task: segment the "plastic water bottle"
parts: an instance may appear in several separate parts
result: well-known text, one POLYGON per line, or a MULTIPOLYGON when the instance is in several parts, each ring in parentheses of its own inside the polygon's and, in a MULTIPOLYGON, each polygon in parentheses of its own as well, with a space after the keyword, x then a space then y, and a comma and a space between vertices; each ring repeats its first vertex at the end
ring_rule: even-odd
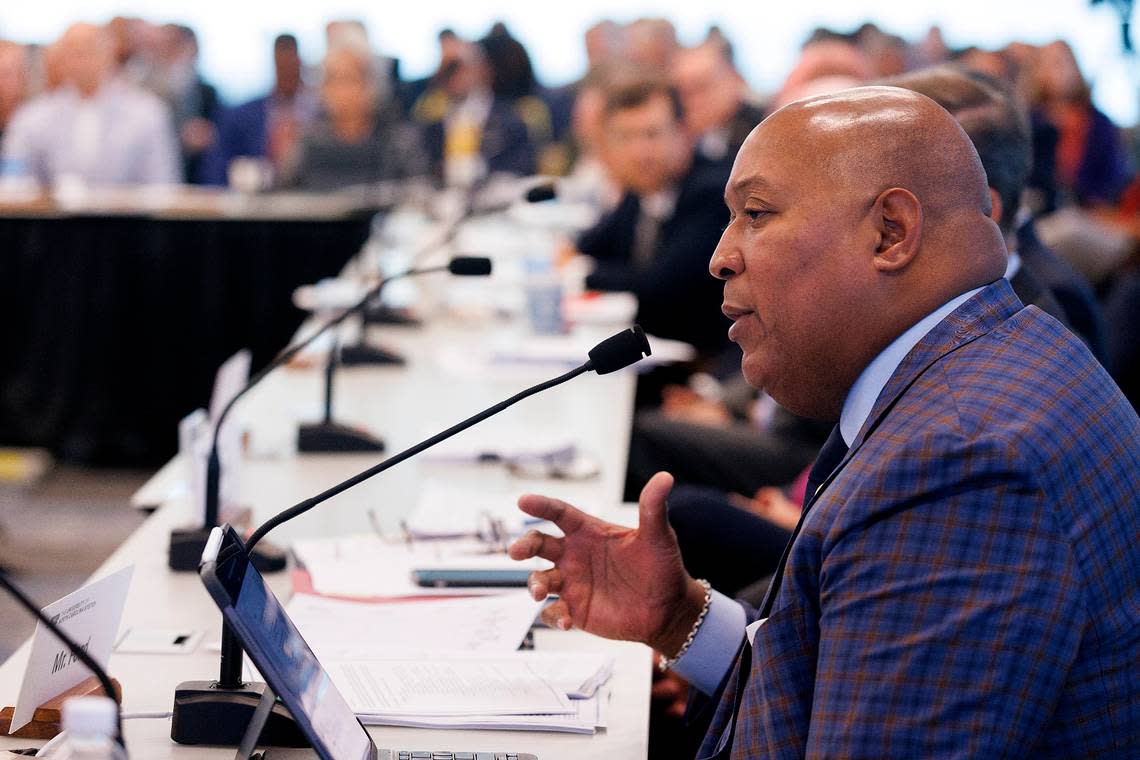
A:
POLYGON ((126 753, 115 740, 117 721, 117 705, 112 699, 105 697, 79 697, 65 700, 62 711, 62 726, 67 735, 64 743, 49 757, 70 760, 126 760, 126 753))
POLYGON ((563 295, 562 280, 554 264, 554 244, 550 234, 542 230, 532 230, 525 238, 528 248, 524 262, 526 307, 529 324, 532 332, 539 335, 556 335, 566 331, 561 309, 563 295))

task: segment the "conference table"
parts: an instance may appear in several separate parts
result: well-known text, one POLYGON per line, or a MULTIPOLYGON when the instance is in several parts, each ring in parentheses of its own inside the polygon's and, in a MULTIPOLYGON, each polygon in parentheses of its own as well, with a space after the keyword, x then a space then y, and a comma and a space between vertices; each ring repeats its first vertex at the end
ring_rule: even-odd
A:
MULTIPOLYGON (((238 482, 239 504, 250 509, 255 523, 504 398, 569 369, 566 359, 617 330, 615 325, 582 326, 568 336, 535 339, 517 317, 510 320, 472 294, 518 286, 492 277, 490 281, 454 283, 462 297, 447 296, 442 283, 424 280, 432 313, 441 314, 421 327, 370 326, 366 338, 404 355, 406 366, 342 367, 336 378, 335 419, 364 427, 386 440, 386 454, 298 454, 293 444, 298 423, 319 419, 323 406, 323 358, 320 341, 295 365, 274 372, 237 405, 231 424, 245 427, 247 444, 238 482), (539 342, 542 350, 518 353, 518 349, 539 342)), ((456 495, 456 513, 464 511, 463 493, 514 501, 523 491, 550 494, 631 525, 636 519, 636 507, 620 505, 636 375, 631 369, 604 376, 587 375, 525 400, 453 439, 453 451, 502 451, 569 441, 599 465, 596 475, 580 479, 521 477, 496 464, 412 459, 344 493, 271 533, 269 540, 284 546, 296 539, 376 532, 394 536, 426 488, 446 488, 456 495)), ((128 717, 124 733, 133 758, 233 757, 233 748, 175 745, 169 738, 173 690, 178 682, 216 678, 219 615, 195 575, 171 573, 165 564, 169 530, 192 521, 187 462, 176 457, 136 494, 136 505, 158 508, 94 575, 98 576, 132 563, 135 569, 121 628, 182 628, 206 632, 195 652, 183 655, 112 654, 108 669, 123 685, 123 711, 128 717)), ((512 731, 483 731, 369 727, 378 747, 533 752, 544 760, 591 757, 638 758, 647 754, 651 651, 642 645, 602 640, 580 632, 537 628, 535 650, 603 650, 615 659, 607 728, 594 735, 512 731)), ((0 703, 13 705, 28 653, 27 643, 0 667, 0 703)), ((289 573, 268 575, 270 585, 284 601, 291 593, 289 573)), ((0 748, 25 747, 36 742, 4 737, 0 748)))
POLYGON ((292 194, 253 196, 208 189, 171 188, 103 193, 84 202, 0 196, 0 321, 5 326, 6 348, 0 363, 0 446, 42 447, 59 457, 83 463, 153 468, 175 452, 177 420, 207 401, 215 367, 240 348, 251 349, 255 367, 267 362, 295 331, 306 315, 289 301, 295 287, 337 274, 368 237, 375 211, 349 198, 292 194))

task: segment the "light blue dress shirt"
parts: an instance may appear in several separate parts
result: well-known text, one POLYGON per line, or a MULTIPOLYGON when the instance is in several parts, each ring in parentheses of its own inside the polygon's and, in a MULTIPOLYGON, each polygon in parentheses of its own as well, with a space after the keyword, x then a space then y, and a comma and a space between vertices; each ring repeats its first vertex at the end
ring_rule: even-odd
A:
POLYGON ((178 143, 166 105, 155 96, 126 81, 113 79, 103 84, 95 95, 83 99, 73 88, 65 87, 35 97, 15 112, 5 134, 0 154, 0 168, 5 176, 29 177, 48 189, 63 177, 76 177, 92 187, 108 186, 170 184, 179 182, 181 174, 178 143))
MULTIPOLYGON (((713 694, 733 664, 736 653, 745 634, 747 616, 743 607, 723 594, 713 591, 709 611, 688 650, 672 668, 675 672, 705 694, 713 694)), ((864 369, 849 391, 842 408, 839 426, 844 441, 849 447, 865 423, 885 385, 911 349, 939 323, 962 304, 982 289, 977 288, 955 297, 916 323, 899 336, 864 369)))

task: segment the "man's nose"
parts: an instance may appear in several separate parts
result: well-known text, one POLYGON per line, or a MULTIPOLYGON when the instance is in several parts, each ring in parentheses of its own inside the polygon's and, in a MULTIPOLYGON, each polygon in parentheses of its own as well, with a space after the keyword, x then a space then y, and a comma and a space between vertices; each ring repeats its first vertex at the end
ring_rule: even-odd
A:
POLYGON ((743 264, 742 258, 738 255, 732 242, 730 228, 724 231, 710 260, 709 267, 710 274, 716 279, 727 280, 741 272, 743 264))

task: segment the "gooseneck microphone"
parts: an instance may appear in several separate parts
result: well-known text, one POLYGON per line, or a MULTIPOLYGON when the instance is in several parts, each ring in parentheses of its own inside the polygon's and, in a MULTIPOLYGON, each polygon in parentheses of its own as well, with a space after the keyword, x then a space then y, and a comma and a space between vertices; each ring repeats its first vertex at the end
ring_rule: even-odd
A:
MULTIPOLYGON (((237 401, 273 371, 289 362, 321 335, 341 324, 352 315, 361 311, 391 282, 404 278, 445 271, 458 276, 480 276, 490 274, 493 265, 488 257, 453 257, 446 265, 410 269, 385 278, 371 289, 356 303, 321 325, 306 338, 284 349, 250 379, 224 406, 213 426, 211 446, 206 467, 204 524, 201 528, 173 530, 171 534, 169 568, 178 571, 196 571, 210 531, 218 522, 220 494, 220 477, 219 432, 229 413, 237 401)), ((281 566, 261 566, 262 570, 281 569, 281 566)))
POLYGON ((106 671, 81 647, 69 636, 60 629, 58 625, 48 618, 36 604, 24 594, 22 590, 10 581, 4 572, 0 572, 0 585, 23 607, 27 610, 61 642, 73 657, 79 661, 94 674, 105 694, 116 702, 116 731, 115 742, 126 749, 122 733, 121 711, 119 707, 114 686, 106 671))
MULTIPOLYGON (((185 682, 176 688, 172 739, 182 743, 237 744, 261 693, 242 679, 243 652, 240 643, 223 621, 219 680, 215 682, 185 682), (200 731, 206 726, 214 733, 208 737, 180 735, 179 725, 193 725, 200 731)), ((605 374, 617 371, 651 355, 651 348, 641 326, 636 325, 599 343, 591 350, 585 363, 559 376, 526 389, 328 489, 285 510, 268 520, 252 533, 244 544, 250 552, 272 529, 312 509, 323 502, 408 459, 531 396, 559 385, 590 371, 605 374)), ((272 733, 263 736, 263 741, 272 746, 274 739, 272 733)))
POLYGON ((531 387, 403 451, 388 458, 368 469, 280 513, 267 521, 251 534, 245 543, 247 551, 251 551, 270 530, 310 510, 319 504, 343 492, 502 411, 526 398, 564 383, 586 372, 595 371, 600 375, 611 373, 631 365, 652 354, 649 344, 641 326, 635 326, 604 340, 588 352, 588 360, 583 364, 559 376, 531 387))

